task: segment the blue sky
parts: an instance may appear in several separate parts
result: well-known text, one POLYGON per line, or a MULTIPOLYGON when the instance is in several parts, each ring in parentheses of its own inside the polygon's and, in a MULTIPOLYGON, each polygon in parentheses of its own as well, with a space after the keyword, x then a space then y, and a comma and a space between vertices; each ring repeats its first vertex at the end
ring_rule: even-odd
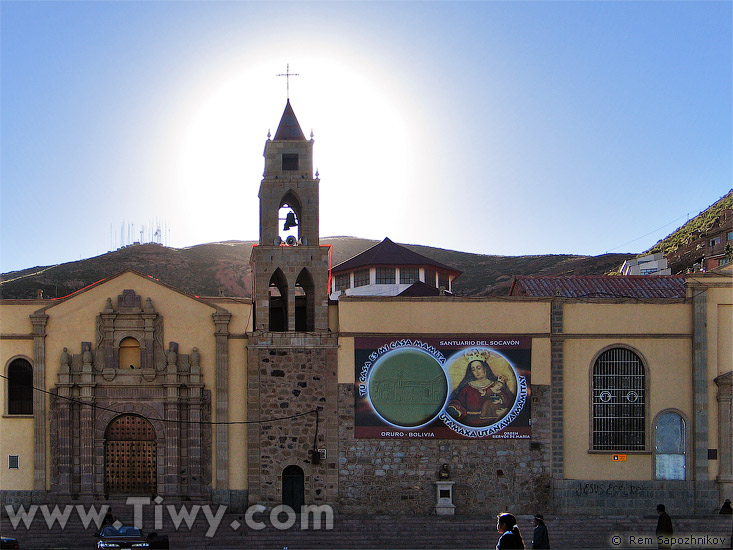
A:
POLYGON ((733 185, 732 5, 731 1, 457 2, 41 2, 4 0, 0 5, 0 268, 3 272, 88 258, 141 238, 148 242, 160 226, 163 242, 175 247, 225 240, 258 239, 258 191, 264 165, 262 155, 268 129, 274 132, 286 102, 285 79, 274 76, 291 64, 290 99, 305 133, 315 132, 315 162, 321 177, 321 236, 350 235, 488 254, 513 255, 567 253, 641 252, 728 192, 733 185))

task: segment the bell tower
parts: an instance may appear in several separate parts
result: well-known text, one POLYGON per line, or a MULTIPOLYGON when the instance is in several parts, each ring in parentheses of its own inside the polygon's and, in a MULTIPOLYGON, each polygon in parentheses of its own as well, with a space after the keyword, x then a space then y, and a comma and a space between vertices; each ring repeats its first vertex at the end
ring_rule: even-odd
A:
POLYGON ((259 189, 260 213, 260 228, 259 245, 253 248, 251 259, 254 279, 255 330, 274 332, 327 332, 328 284, 328 248, 319 246, 319 179, 313 175, 313 139, 308 140, 304 135, 289 100, 288 100, 274 138, 268 137, 264 151, 265 163, 264 176, 259 189))
POLYGON ((254 331, 247 338, 247 382, 248 452, 247 489, 249 503, 286 504, 299 511, 300 504, 335 504, 338 498, 338 417, 337 394, 338 336, 328 330, 329 247, 319 245, 319 179, 313 171, 313 139, 306 139, 288 100, 274 138, 269 136, 264 149, 265 168, 259 191, 260 213, 260 238, 251 255, 254 305, 254 331))

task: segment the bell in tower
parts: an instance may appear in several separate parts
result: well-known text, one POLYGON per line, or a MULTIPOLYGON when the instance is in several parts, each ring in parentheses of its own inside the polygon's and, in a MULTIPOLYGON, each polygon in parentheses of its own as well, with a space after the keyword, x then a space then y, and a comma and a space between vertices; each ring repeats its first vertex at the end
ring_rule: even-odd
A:
POLYGON ((253 248, 251 259, 254 281, 255 331, 277 332, 316 332, 327 331, 328 283, 328 248, 319 246, 319 179, 313 174, 313 139, 306 139, 288 99, 274 138, 266 140, 264 155, 265 167, 259 193, 260 209, 260 232, 259 245, 253 248))

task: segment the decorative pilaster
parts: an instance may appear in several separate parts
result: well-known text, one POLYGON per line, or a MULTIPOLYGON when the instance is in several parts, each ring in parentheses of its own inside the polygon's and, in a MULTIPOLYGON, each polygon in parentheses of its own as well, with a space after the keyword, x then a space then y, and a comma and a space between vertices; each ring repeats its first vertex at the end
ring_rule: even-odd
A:
POLYGON ((94 386, 95 388, 92 360, 91 344, 85 341, 82 345, 83 352, 82 357, 82 371, 79 385, 80 391, 79 401, 81 402, 79 415, 80 419, 80 489, 82 494, 94 494, 94 411, 93 407, 94 401, 94 386))
POLYGON ((692 291, 693 321, 693 398, 694 428, 693 469, 695 481, 708 481, 708 467, 708 391, 707 384, 708 374, 707 333, 707 293, 693 287, 692 291))
POLYGON ((59 374, 59 381, 57 385, 58 399, 57 398, 58 414, 57 418, 58 426, 58 491, 62 494, 72 494, 72 470, 71 417, 71 378, 70 363, 71 359, 65 347, 61 355, 59 374))
MULTIPOLYGON (((34 491, 46 491, 46 425, 47 421, 46 402, 46 394, 41 391, 33 391, 34 439, 34 491)), ((45 347, 46 325, 49 317, 44 313, 36 312, 30 316, 33 327, 34 357, 33 378, 33 385, 38 390, 45 390, 45 366, 46 352, 45 347)))
POLYGON ((720 499, 733 499, 733 371, 717 377, 714 381, 718 387, 717 397, 718 403, 718 416, 719 474, 717 480, 721 485, 721 492, 720 499))
POLYGON ((228 426, 220 423, 228 422, 228 327, 231 317, 231 313, 221 311, 212 314, 216 328, 215 332, 216 348, 216 379, 215 383, 216 393, 216 402, 215 406, 216 416, 215 421, 217 422, 216 429, 216 489, 225 490, 229 489, 228 476, 228 426))
POLYGON ((180 416, 179 406, 180 396, 180 388, 177 365, 177 344, 171 341, 167 357, 166 381, 164 385, 166 389, 165 416, 167 422, 165 429, 166 450, 165 454, 166 458, 164 488, 165 494, 174 495, 179 494, 179 474, 180 468, 179 445, 180 428, 179 424, 180 416))
POLYGON ((193 348, 190 358, 190 371, 188 388, 189 408, 189 416, 188 459, 189 469, 188 484, 190 493, 194 495, 201 495, 201 481, 203 476, 202 465, 202 453, 201 442, 202 438, 201 421, 202 387, 200 365, 200 355, 197 348, 193 348))
POLYGON ((552 478, 557 479, 564 479, 564 400, 563 396, 564 382, 564 341, 562 337, 564 321, 563 310, 563 302, 559 299, 554 299, 551 304, 551 317, 550 321, 551 329, 551 384, 550 389, 551 411, 551 462, 552 478))

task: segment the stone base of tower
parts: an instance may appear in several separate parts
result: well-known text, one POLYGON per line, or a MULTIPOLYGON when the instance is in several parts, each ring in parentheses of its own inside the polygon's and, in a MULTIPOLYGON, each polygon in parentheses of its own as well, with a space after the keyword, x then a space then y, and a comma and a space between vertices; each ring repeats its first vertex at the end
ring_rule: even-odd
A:
POLYGON ((248 426, 248 472, 249 504, 263 504, 269 508, 282 504, 292 504, 293 491, 299 492, 302 483, 302 505, 335 505, 338 497, 338 480, 337 337, 329 334, 257 332, 248 341, 248 420, 253 423, 248 426), (314 460, 314 451, 326 456, 314 460))

